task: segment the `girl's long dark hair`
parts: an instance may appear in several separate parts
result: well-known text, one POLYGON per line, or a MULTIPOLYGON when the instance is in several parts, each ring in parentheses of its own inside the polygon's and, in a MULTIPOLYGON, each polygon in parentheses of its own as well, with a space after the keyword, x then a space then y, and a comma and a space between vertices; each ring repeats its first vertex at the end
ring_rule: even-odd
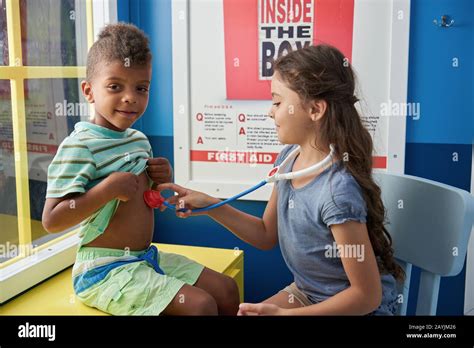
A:
POLYGON ((395 261, 393 256, 392 239, 384 225, 385 217, 385 209, 381 197, 381 190, 372 177, 372 160, 373 146, 372 137, 364 126, 357 110, 354 105, 359 99, 354 95, 355 87, 355 75, 349 62, 338 49, 328 45, 317 45, 294 51, 278 59, 274 64, 274 68, 284 82, 299 95, 304 104, 315 100, 324 100, 327 104, 326 112, 320 123, 317 138, 318 144, 334 144, 337 158, 342 159, 342 164, 355 179, 361 188, 367 207, 367 227, 371 243, 378 262, 379 269, 383 273, 391 273, 397 280, 402 281, 405 277, 403 270, 395 261))

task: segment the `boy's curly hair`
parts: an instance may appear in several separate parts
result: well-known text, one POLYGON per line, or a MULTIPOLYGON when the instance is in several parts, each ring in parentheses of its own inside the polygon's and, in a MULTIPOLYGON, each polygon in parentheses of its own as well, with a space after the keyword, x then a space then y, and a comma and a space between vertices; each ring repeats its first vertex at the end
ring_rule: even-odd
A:
POLYGON ((113 61, 120 61, 131 66, 142 66, 148 64, 151 60, 152 55, 149 46, 149 42, 148 38, 144 32, 134 25, 125 23, 116 23, 106 25, 99 34, 97 41, 93 44, 88 53, 87 59, 86 78, 89 82, 96 72, 97 68, 99 62, 105 62, 109 63, 113 61))

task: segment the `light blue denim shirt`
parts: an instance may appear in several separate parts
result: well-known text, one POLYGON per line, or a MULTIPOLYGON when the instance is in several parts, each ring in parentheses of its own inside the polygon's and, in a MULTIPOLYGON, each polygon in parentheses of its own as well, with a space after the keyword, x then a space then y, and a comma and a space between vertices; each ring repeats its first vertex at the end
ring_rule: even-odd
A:
MULTIPOLYGON (((339 224, 349 221, 358 221, 366 224, 367 212, 367 207, 360 187, 354 178, 342 165, 340 161, 333 164, 305 186, 297 189, 293 188, 290 180, 280 181, 276 183, 278 194, 278 228, 279 242, 283 257, 288 267, 294 276, 294 280, 298 288, 314 303, 320 302, 332 296, 349 287, 350 283, 343 267, 338 251, 362 261, 366 254, 361 245, 352 245, 346 246, 341 250, 337 248, 330 226, 334 224, 339 224)), ((382 277, 383 294, 382 305, 371 314, 384 315, 393 315, 396 310, 397 291, 394 276, 385 273, 382 277)), ((276 160, 275 165, 279 165, 284 159, 296 146, 292 145, 284 148, 276 160)), ((294 160, 285 168, 281 168, 281 172, 290 172, 293 166, 294 160)))

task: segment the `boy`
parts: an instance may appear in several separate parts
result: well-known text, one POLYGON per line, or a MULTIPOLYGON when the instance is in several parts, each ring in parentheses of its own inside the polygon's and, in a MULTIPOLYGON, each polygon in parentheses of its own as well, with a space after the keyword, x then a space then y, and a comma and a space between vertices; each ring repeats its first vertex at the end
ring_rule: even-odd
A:
POLYGON ((158 251, 151 243, 154 229, 154 212, 144 202, 143 193, 153 185, 171 181, 171 169, 167 160, 162 158, 152 158, 152 150, 147 138, 141 132, 128 128, 146 111, 151 75, 151 56, 146 35, 134 25, 119 23, 106 26, 88 53, 86 79, 81 85, 83 94, 88 102, 94 104, 95 116, 91 123, 81 121, 75 125, 75 130, 62 142, 54 159, 48 169, 48 186, 42 222, 45 229, 52 233, 62 231, 83 221, 80 234, 81 240, 73 270, 74 290, 79 299, 87 305, 114 315, 210 315, 220 314, 235 315, 238 310, 239 299, 237 286, 233 280, 182 256, 158 251))

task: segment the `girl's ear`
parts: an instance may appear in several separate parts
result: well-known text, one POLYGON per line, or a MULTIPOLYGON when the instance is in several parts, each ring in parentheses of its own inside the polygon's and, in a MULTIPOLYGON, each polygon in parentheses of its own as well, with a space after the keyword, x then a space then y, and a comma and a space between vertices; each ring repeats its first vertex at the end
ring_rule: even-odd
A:
POLYGON ((327 108, 327 104, 325 100, 312 100, 310 106, 310 115, 311 119, 313 122, 318 121, 323 117, 325 113, 327 108))
POLYGON ((86 100, 90 103, 94 103, 94 99, 91 86, 90 83, 84 80, 81 82, 81 86, 82 92, 86 100))

